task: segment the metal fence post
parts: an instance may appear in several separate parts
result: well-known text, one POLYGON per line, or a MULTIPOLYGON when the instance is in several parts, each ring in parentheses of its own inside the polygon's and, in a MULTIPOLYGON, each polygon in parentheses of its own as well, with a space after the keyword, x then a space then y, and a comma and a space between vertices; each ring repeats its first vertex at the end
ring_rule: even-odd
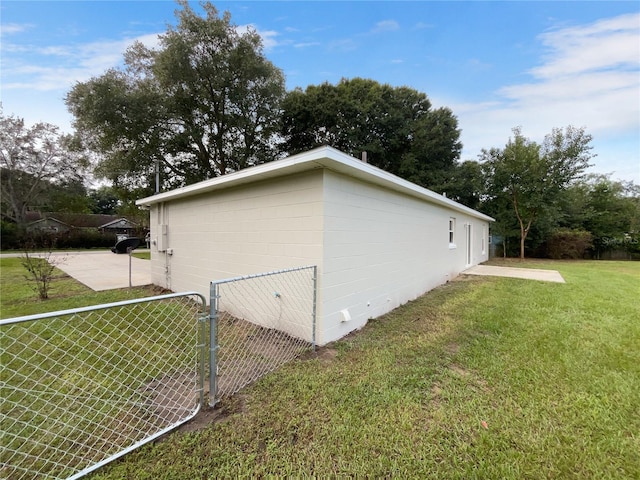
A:
POLYGON ((316 311, 317 307, 316 308, 317 296, 317 266, 313 266, 313 290, 312 313, 312 350, 315 351, 316 349, 316 319, 317 315, 316 311))
POLYGON ((218 285, 211 281, 210 288, 210 303, 209 326, 209 349, 210 353, 209 358, 209 406, 214 407, 217 402, 218 391, 217 378, 217 358, 218 340, 217 336, 218 302, 219 297, 218 292, 218 285))
POLYGON ((199 382, 199 404, 201 408, 204 407, 204 385, 206 373, 206 362, 207 330, 209 318, 206 312, 206 302, 203 306, 204 310, 199 317, 199 323, 200 329, 198 335, 198 349, 200 357, 199 382))

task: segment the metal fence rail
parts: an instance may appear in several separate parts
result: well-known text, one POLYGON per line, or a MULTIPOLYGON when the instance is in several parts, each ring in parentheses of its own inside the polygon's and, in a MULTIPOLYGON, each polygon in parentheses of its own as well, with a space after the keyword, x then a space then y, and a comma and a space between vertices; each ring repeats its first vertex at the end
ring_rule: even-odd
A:
POLYGON ((0 421, 2 434, 2 448, 0 456, 0 478, 14 479, 39 478, 77 478, 154 439, 195 416, 203 402, 207 320, 205 299, 196 292, 160 296, 0 321, 1 341, 0 387, 1 393, 0 421))
POLYGON ((215 374, 210 375, 209 402, 212 407, 222 397, 231 395, 247 385, 315 346, 316 292, 316 266, 308 266, 211 282, 210 371, 215 374))

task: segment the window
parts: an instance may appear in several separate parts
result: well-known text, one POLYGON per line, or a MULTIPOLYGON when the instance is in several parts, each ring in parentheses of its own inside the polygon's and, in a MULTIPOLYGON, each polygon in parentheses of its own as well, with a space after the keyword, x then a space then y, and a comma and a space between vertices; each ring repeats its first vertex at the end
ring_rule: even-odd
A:
POLYGON ((449 246, 450 248, 454 248, 456 247, 455 242, 455 218, 450 216, 449 221, 449 246))

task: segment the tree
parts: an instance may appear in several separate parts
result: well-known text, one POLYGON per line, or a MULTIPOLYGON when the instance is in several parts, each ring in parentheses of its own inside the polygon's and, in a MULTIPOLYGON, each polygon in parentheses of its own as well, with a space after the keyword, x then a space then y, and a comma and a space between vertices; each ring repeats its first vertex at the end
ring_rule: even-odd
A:
POLYGON ((117 209, 122 204, 116 193, 111 187, 104 186, 90 192, 89 195, 91 202, 91 209, 93 214, 100 214, 113 215, 117 213, 117 209))
POLYGON ((163 188, 174 188, 275 159, 277 155, 276 140, 281 101, 285 93, 283 73, 264 57, 261 37, 253 29, 242 33, 232 23, 228 11, 220 18, 216 9, 210 2, 202 4, 206 17, 200 17, 190 7, 186 0, 179 0, 182 10, 177 12, 178 24, 160 37, 160 48, 154 51, 137 42, 126 51, 124 69, 111 69, 101 76, 75 85, 66 98, 66 104, 75 118, 74 126, 92 148, 103 156, 95 173, 112 181, 115 187, 138 191, 144 195, 153 191, 156 164, 160 167, 163 188))
POLYGON ((474 209, 480 209, 483 201, 484 193, 484 176, 481 164, 475 161, 467 160, 461 163, 457 163, 443 185, 443 192, 448 197, 459 203, 474 209))
POLYGON ((49 185, 46 191, 42 211, 65 213, 91 213, 92 202, 85 185, 83 179, 77 178, 65 179, 56 180, 49 185))
POLYGON ((52 183, 64 181, 68 182, 81 181, 83 169, 86 165, 84 159, 71 148, 71 140, 69 136, 60 134, 58 127, 47 123, 39 123, 31 127, 25 126, 24 120, 13 116, 4 117, 0 111, 0 155, 2 215, 22 227, 25 223, 25 216, 28 209, 35 208, 46 203, 46 193, 50 190, 52 183))
POLYGON ((289 92, 284 100, 281 133, 285 140, 282 146, 283 151, 293 154, 323 145, 330 145, 358 158, 363 151, 367 151, 367 161, 376 166, 425 187, 441 190, 460 155, 462 146, 459 140, 460 133, 456 118, 448 108, 431 109, 431 103, 425 94, 406 87, 395 88, 369 79, 356 78, 350 80, 344 79, 336 85, 326 83, 289 92))
POLYGON ((484 150, 481 156, 488 184, 488 194, 492 199, 507 198, 512 208, 520 228, 520 259, 525 257, 525 242, 533 224, 545 216, 550 217, 557 207, 560 195, 564 191, 579 177, 589 165, 589 161, 592 157, 590 144, 592 137, 585 133, 584 127, 579 129, 569 126, 564 129, 555 128, 546 138, 541 146, 522 135, 521 127, 513 128, 514 138, 510 138, 504 149, 484 150))
POLYGON ((34 289, 38 294, 40 300, 45 300, 49 298, 49 292, 52 281, 54 277, 54 272, 58 263, 63 263, 58 259, 53 258, 50 245, 44 253, 37 254, 26 250, 20 258, 22 266, 27 270, 28 274, 25 278, 35 284, 34 289))
POLYGON ((564 216, 561 220, 562 227, 574 229, 582 229, 590 232, 593 238, 593 245, 596 258, 606 251, 617 248, 629 248, 638 241, 635 237, 640 237, 640 187, 630 182, 611 180, 608 175, 592 174, 575 183, 563 194, 562 201, 564 216))

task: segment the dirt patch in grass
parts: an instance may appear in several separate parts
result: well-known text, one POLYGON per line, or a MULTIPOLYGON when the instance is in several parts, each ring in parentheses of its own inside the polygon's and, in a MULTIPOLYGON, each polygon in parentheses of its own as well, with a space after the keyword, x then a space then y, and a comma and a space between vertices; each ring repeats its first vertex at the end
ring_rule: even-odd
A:
MULTIPOLYGON (((176 431, 184 433, 195 432, 217 423, 225 421, 234 415, 245 411, 246 397, 241 391, 231 396, 224 396, 213 408, 205 405, 195 417, 186 423, 178 427, 176 431)), ((177 379, 165 379, 164 385, 162 379, 151 382, 147 387, 154 392, 154 402, 158 410, 164 410, 170 408, 169 404, 176 393, 168 395, 161 395, 165 390, 173 388, 177 379)), ((322 365, 329 365, 333 363, 338 355, 339 351, 329 345, 323 347, 319 347, 314 351, 310 351, 300 356, 300 360, 304 361, 318 359, 322 365)), ((204 391, 206 397, 209 393, 209 384, 207 380, 204 386, 204 391)))
MULTIPOLYGON (((241 392, 225 397, 218 401, 214 407, 210 407, 205 399, 205 404, 193 418, 179 426, 173 431, 184 433, 196 432, 226 420, 236 414, 244 412, 246 407, 246 395, 241 392)), ((174 403, 189 405, 194 397, 192 391, 185 393, 183 389, 181 394, 180 386, 189 381, 188 374, 173 378, 163 378, 152 381, 146 387, 151 396, 150 401, 157 413, 169 412, 171 416, 174 403)), ((207 399, 209 392, 209 382, 204 383, 204 394, 207 399)), ((168 434, 161 437, 158 441, 162 441, 168 438, 168 434)))
POLYGON ((460 350, 460 345, 456 343, 452 343, 448 345, 446 345, 444 349, 447 354, 452 355, 456 355, 460 350))
POLYGON ((290 336, 283 332, 278 331, 274 329, 259 329, 252 339, 251 348, 253 353, 260 356, 269 361, 280 361, 283 356, 282 353, 295 348, 300 341, 290 336))
POLYGON ((186 372, 175 375, 165 375, 152 381, 145 385, 141 392, 145 398, 145 406, 150 409, 157 418, 158 426, 165 426, 173 424, 187 417, 193 412, 198 401, 197 387, 198 377, 197 372, 186 372))
POLYGON ((431 388, 431 392, 434 397, 439 397, 442 393, 443 391, 441 385, 437 383, 435 383, 431 388))
POLYGON ((338 355, 338 351, 332 347, 325 346, 323 347, 318 347, 315 351, 311 351, 301 356, 301 360, 311 360, 318 359, 322 365, 328 365, 332 363, 338 355))
MULTIPOLYGON (((246 396, 242 393, 237 393, 230 397, 226 397, 219 401, 214 408, 205 405, 193 419, 177 428, 176 431, 184 433, 199 431, 210 426, 227 420, 234 415, 243 413, 246 409, 246 396)), ((205 393, 208 393, 208 386, 205 386, 205 393)))
POLYGON ((474 278, 468 275, 464 274, 464 272, 452 279, 451 281, 454 282, 465 282, 474 281, 474 278))
POLYGON ((486 381, 474 372, 467 370, 456 364, 451 364, 448 368, 450 372, 453 372, 456 376, 465 380, 471 388, 479 390, 485 392, 489 392, 490 390, 486 381))
POLYGON ((225 413, 222 409, 216 408, 205 407, 192 419, 188 422, 178 427, 176 431, 184 433, 195 432, 214 424, 220 421, 229 415, 229 413, 225 413))

